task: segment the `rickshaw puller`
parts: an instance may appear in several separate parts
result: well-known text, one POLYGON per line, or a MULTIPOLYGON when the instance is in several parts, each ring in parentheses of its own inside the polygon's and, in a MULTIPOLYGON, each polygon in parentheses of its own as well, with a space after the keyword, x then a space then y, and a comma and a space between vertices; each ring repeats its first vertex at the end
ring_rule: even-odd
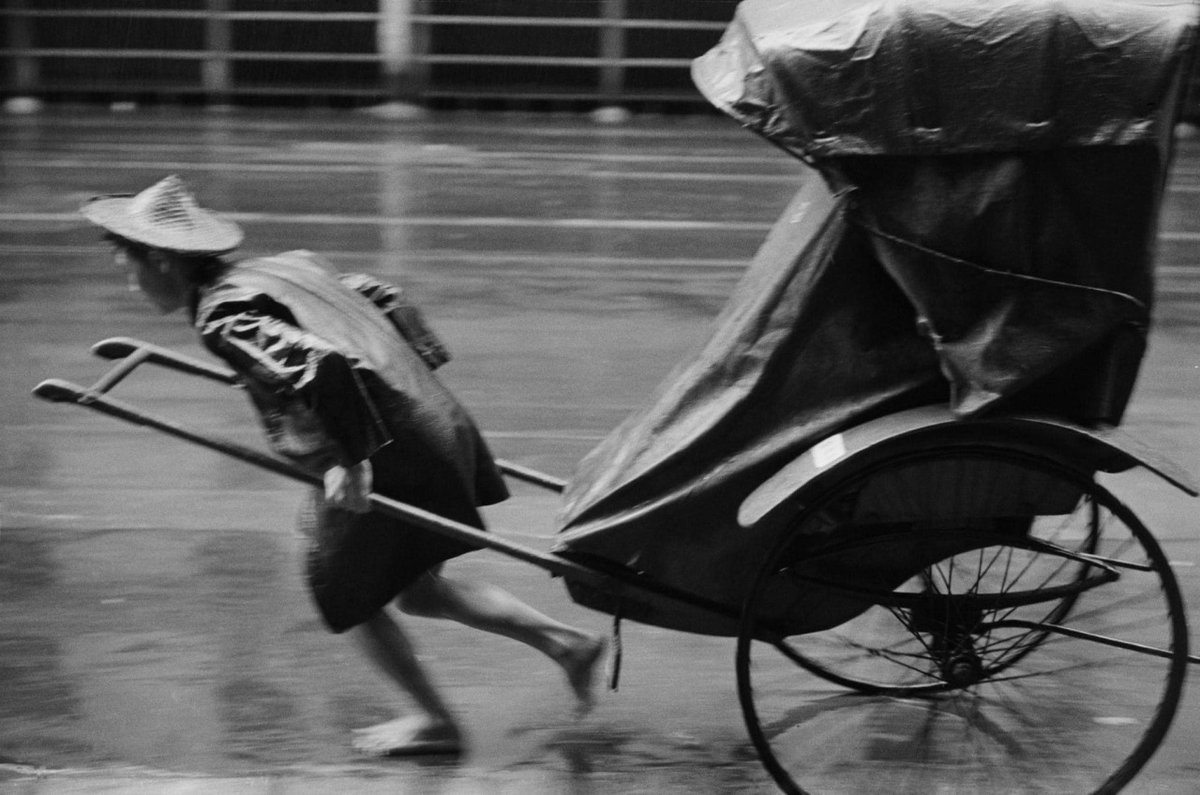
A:
POLYGON ((408 635, 385 608, 393 601, 406 614, 451 619, 477 629, 516 639, 546 654, 562 668, 581 714, 592 705, 594 672, 606 645, 601 637, 553 620, 493 585, 442 576, 441 563, 477 547, 368 511, 370 490, 482 529, 478 507, 507 499, 508 492, 474 421, 431 371, 449 358, 399 289, 364 275, 339 274, 315 253, 300 251, 231 263, 221 258, 241 244, 242 232, 235 224, 201 207, 179 177, 170 176, 136 195, 101 196, 86 203, 80 212, 107 233, 134 286, 165 314, 186 308, 203 344, 239 374, 276 452, 324 474, 324 489, 315 489, 301 523, 309 538, 307 580, 320 614, 333 632, 350 631, 370 660, 411 697, 419 713, 357 731, 353 746, 364 752, 382 755, 457 753, 463 748, 460 726, 417 658, 408 635))

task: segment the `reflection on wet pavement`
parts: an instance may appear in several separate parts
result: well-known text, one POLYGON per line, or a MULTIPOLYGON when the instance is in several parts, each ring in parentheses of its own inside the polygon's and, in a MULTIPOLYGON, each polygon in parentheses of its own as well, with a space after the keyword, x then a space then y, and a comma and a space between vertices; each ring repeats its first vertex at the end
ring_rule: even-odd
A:
MULTIPOLYGON (((0 781, 25 769, 107 771, 103 777, 213 774, 304 781, 374 778, 468 783, 478 780, 504 792, 626 792, 634 779, 692 782, 701 768, 717 792, 751 791, 763 783, 758 764, 736 721, 736 703, 725 697, 726 721, 687 723, 687 710, 664 704, 662 714, 643 714, 644 702, 625 702, 622 691, 608 696, 592 718, 575 723, 559 675, 505 641, 477 643, 469 631, 431 625, 419 640, 438 660, 435 671, 468 722, 470 750, 461 760, 371 760, 355 756, 348 744, 350 729, 390 718, 389 689, 357 658, 349 644, 327 634, 313 616, 298 574, 300 539, 288 533, 153 529, 83 532, 8 527, 0 536, 4 597, 0 604, 0 680, 5 688, 0 703, 0 781)), ((732 679, 725 666, 715 676, 732 679)))

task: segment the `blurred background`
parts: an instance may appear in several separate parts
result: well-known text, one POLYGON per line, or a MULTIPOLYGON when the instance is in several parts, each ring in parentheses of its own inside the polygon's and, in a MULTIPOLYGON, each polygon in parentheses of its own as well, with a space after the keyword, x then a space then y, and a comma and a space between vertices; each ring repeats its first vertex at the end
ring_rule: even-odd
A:
MULTIPOLYGON (((300 490, 272 475, 84 411, 35 401, 29 390, 44 377, 92 383, 106 368, 87 348, 104 337, 126 334, 203 357, 184 318, 157 316, 126 284, 99 235, 76 212, 92 194, 136 191, 173 172, 186 178, 206 205, 229 215, 247 230, 244 257, 305 246, 340 266, 404 283, 456 356, 443 377, 472 410, 497 454, 563 478, 609 430, 645 401, 683 353, 697 345, 803 176, 797 163, 710 108, 690 83, 690 62, 716 43, 735 10, 735 0, 4 0, 0 15, 0 403, 0 786, 19 792, 192 792, 721 793, 770 791, 738 714, 731 642, 627 624, 621 685, 586 723, 573 722, 557 674, 524 647, 435 622, 417 622, 423 652, 467 722, 471 752, 462 760, 409 764, 360 759, 348 748, 348 729, 388 717, 395 695, 349 647, 318 624, 299 575, 304 544, 290 532, 300 490)), ((1200 271, 1200 143, 1184 124, 1159 236, 1156 326, 1124 428, 1150 447, 1200 473, 1200 271)), ((260 435, 245 400, 224 388, 149 369, 122 385, 119 397, 213 433, 255 443, 260 435)), ((1139 469, 1111 484, 1167 545, 1190 604, 1200 603, 1194 501, 1139 469)), ((570 603, 559 582, 490 552, 456 560, 453 571, 495 581, 549 613, 602 632, 609 620, 570 603)), ((1142 778, 1140 792, 1194 793, 1200 693, 1191 689, 1172 733, 1142 778)), ((488 511, 491 529, 538 547, 552 544, 557 497, 522 485, 511 500, 488 511)), ((1184 118, 1200 118, 1193 90, 1184 118)))
POLYGON ((713 45, 734 10, 733 0, 245 0, 6 0, 0 21, 3 26, 2 88, 8 98, 32 98, 43 101, 150 102, 352 107, 401 100, 432 108, 588 110, 617 104, 628 109, 696 112, 705 110, 688 77, 689 60, 713 45))

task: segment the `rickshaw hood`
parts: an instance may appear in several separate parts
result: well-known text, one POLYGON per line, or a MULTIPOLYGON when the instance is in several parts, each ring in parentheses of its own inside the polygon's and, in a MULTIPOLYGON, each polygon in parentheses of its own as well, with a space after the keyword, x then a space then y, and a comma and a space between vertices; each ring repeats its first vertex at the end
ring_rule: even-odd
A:
MULTIPOLYGON (((564 494, 557 553, 619 566, 642 577, 734 608, 775 541, 770 523, 739 526, 738 507, 761 484, 823 438, 898 411, 936 405, 957 418, 975 418, 1001 411, 1052 417, 1086 428, 1119 424, 1136 380, 1151 319, 1158 216, 1194 26, 1193 4, 1148 5, 1100 0, 746 0, 719 46, 695 63, 695 82, 714 104, 817 170, 803 169, 798 192, 771 231, 718 319, 709 340, 674 369, 653 396, 582 460, 564 494)), ((664 610, 639 617, 642 622, 721 634, 727 625, 697 626, 691 618, 664 610)), ((609 607, 572 590, 575 600, 606 611, 609 607)))
POLYGON ((693 81, 713 105, 800 158, 816 160, 847 155, 917 155, 1030 150, 1051 147, 1151 143, 1170 132, 1172 108, 1164 106, 1191 43, 1196 13, 1195 4, 1097 0, 868 0, 744 0, 719 44, 693 63, 693 81))

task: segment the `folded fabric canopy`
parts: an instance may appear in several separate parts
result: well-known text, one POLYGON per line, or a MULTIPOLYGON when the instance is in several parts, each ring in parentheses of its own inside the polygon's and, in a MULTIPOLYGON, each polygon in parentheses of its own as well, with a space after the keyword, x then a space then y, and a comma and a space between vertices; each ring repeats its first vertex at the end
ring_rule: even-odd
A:
MULTIPOLYGON (((753 488, 809 447, 839 430, 899 409, 942 402, 962 417, 1006 407, 1037 411, 1088 424, 1119 422, 1134 383, 1150 319, 1153 256, 1159 205, 1195 22, 1193 5, 1073 0, 746 0, 719 44, 694 64, 695 83, 717 107, 813 167, 759 251, 706 343, 669 375, 647 406, 632 415, 582 461, 566 492, 556 551, 571 558, 622 566, 684 591, 736 608, 773 539, 736 523, 737 506, 753 488)), ((661 609, 638 620, 698 632, 730 632, 661 609)), ((604 611, 618 608, 573 586, 575 600, 604 611)))
POLYGON ((864 154, 942 154, 1146 142, 1170 133, 1172 83, 1187 77, 1179 67, 1189 48, 1196 9, 1194 2, 1138 2, 1134 0, 892 0, 751 0, 741 3, 721 42, 693 64, 696 87, 716 106, 759 133, 802 156, 816 158, 864 154))

